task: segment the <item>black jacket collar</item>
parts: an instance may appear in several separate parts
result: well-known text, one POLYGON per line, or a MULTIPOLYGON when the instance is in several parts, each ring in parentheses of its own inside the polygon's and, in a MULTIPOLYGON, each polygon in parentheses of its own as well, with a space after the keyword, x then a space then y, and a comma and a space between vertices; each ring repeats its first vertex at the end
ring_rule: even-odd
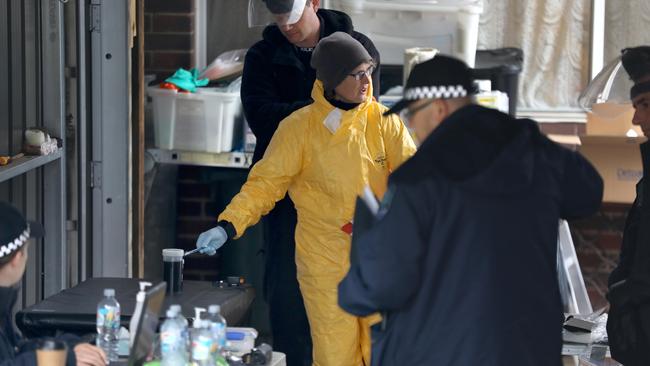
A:
POLYGON ((15 287, 0 287, 0 327, 5 327, 6 319, 10 318, 10 315, 17 299, 18 292, 18 288, 14 286, 15 287))

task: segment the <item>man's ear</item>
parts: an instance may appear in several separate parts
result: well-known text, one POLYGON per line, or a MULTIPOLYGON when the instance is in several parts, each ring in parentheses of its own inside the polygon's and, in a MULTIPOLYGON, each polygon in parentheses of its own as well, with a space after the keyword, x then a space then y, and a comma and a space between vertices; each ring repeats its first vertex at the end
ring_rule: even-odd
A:
POLYGON ((310 0, 312 1, 312 5, 315 13, 320 7, 320 0, 310 0))
POLYGON ((441 120, 445 118, 449 113, 449 106, 446 100, 442 99, 436 99, 434 102, 434 108, 436 115, 441 117, 441 120))
POLYGON ((16 266, 22 261, 25 254, 24 251, 26 249, 22 248, 21 249, 20 248, 9 262, 8 265, 12 266, 16 266))

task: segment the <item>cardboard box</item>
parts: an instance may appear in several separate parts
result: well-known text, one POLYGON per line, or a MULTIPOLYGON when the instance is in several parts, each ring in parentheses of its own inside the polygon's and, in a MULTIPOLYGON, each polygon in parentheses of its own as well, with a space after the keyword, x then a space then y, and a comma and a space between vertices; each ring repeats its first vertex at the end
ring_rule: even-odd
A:
POLYGON ((586 135, 591 136, 603 136, 634 137, 629 135, 636 132, 636 136, 644 136, 639 126, 633 126, 632 121, 634 110, 631 104, 604 103, 594 105, 591 112, 587 113, 586 135))
POLYGON ((603 202, 622 203, 632 203, 636 196, 636 184, 643 175, 639 145, 647 140, 643 137, 632 138, 620 137, 594 136, 582 136, 581 141, 580 152, 594 165, 604 180, 604 191, 603 202))

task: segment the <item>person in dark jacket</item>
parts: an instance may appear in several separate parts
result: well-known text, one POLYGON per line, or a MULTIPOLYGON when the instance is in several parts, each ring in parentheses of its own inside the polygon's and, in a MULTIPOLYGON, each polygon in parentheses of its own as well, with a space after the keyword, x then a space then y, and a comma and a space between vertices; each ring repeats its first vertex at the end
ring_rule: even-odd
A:
MULTIPOLYGON (((635 84, 637 90, 631 92, 632 102, 635 112, 632 121, 634 125, 640 126, 645 136, 650 136, 650 46, 642 46, 626 50, 622 57, 622 63, 626 71, 635 84)), ((637 243, 638 230, 640 223, 640 210, 643 200, 643 190, 646 174, 645 167, 643 177, 637 184, 637 196, 628 214, 625 225, 619 264, 610 275, 609 282, 610 286, 627 278, 631 270, 631 266, 637 243)), ((650 161, 650 143, 641 144, 642 161, 650 161)))
POLYGON ((461 60, 440 55, 414 67, 404 91, 404 98, 386 113, 400 112, 422 143, 415 155, 391 175, 388 192, 380 204, 377 222, 356 241, 350 270, 339 286, 339 305, 358 317, 381 311, 384 320, 373 328, 372 365, 512 365, 561 366, 562 327, 563 313, 556 269, 558 224, 560 218, 571 219, 588 215, 598 209, 602 196, 603 183, 598 173, 582 156, 549 140, 532 120, 518 120, 498 111, 473 104, 471 97, 473 86, 470 70, 461 60))
MULTIPOLYGON (((299 20, 291 25, 270 25, 263 30, 263 39, 250 48, 245 59, 241 90, 241 98, 246 119, 257 140, 253 160, 254 164, 262 158, 272 137, 281 121, 300 108, 312 103, 311 94, 317 74, 310 64, 312 52, 319 40, 338 31, 346 32, 361 43, 379 66, 380 59, 379 53, 370 39, 364 35, 355 31, 348 15, 337 11, 320 9, 320 0, 295 0, 306 4, 299 20)), ((285 196, 263 220, 265 231, 265 291, 269 304, 274 348, 287 354, 287 365, 311 365, 312 349, 309 326, 303 302, 296 277, 295 252, 295 234, 297 215, 291 199, 285 196)), ((289 0, 268 0, 265 5, 272 11, 294 1, 289 0)), ((379 67, 372 74, 374 96, 379 96, 379 67)))
MULTIPOLYGON (((43 229, 40 224, 26 221, 19 211, 7 203, 0 202, 0 366, 31 366, 36 365, 36 342, 22 339, 13 326, 12 313, 19 291, 20 282, 25 270, 28 254, 29 238, 42 236, 43 229)), ((80 343, 78 338, 71 335, 65 335, 59 338, 68 345, 67 366, 102 366, 107 364, 107 359, 103 351, 99 348, 86 343, 80 343)))
MULTIPOLYGON (((647 202, 650 183, 647 178, 650 167, 650 142, 644 142, 640 147, 643 170, 643 176, 636 186, 636 197, 628 213, 624 229, 619 263, 610 275, 608 292, 607 296, 610 306, 607 328, 611 353, 614 359, 630 366, 648 365, 650 361, 648 350, 650 343, 648 332, 650 328, 650 300, 648 280, 650 273, 648 269, 648 245, 650 245, 650 207, 647 202)), ((630 92, 630 98, 635 111, 632 122, 640 127, 646 137, 650 136, 650 46, 641 46, 624 50, 621 59, 623 67, 634 84, 630 92)))

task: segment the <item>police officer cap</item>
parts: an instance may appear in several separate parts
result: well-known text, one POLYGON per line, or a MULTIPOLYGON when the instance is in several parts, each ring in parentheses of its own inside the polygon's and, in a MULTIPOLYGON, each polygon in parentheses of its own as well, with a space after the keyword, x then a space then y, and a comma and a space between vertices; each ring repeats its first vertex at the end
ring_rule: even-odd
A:
POLYGON ((6 258, 21 248, 30 237, 43 237, 43 228, 39 223, 27 221, 19 211, 8 203, 0 202, 0 263, 4 263, 2 260, 6 258))
POLYGON ((631 79, 636 83, 645 76, 650 75, 650 46, 639 46, 632 48, 627 48, 622 51, 622 64, 631 79))
POLYGON ((415 101, 423 99, 445 99, 465 97, 472 95, 476 92, 473 81, 472 72, 470 68, 461 60, 446 55, 438 54, 434 58, 418 64, 413 68, 409 76, 403 91, 403 98, 384 114, 398 113, 415 101))

